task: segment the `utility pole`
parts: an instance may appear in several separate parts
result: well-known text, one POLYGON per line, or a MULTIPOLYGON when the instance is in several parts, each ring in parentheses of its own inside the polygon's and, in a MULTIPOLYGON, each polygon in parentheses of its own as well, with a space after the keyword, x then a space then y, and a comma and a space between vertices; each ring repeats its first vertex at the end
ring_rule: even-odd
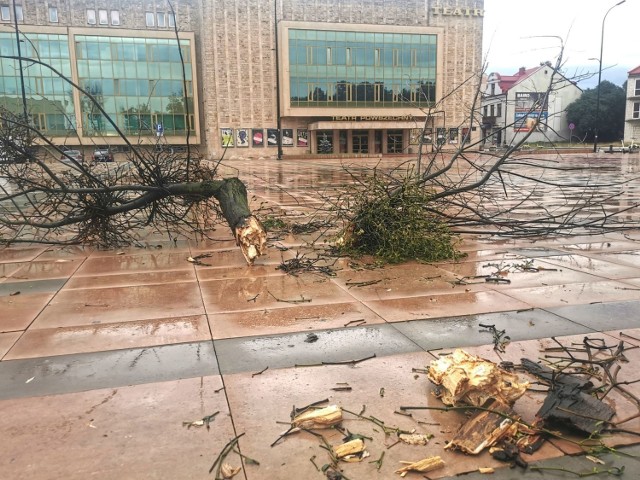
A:
POLYGON ((25 86, 22 59, 20 40, 20 34, 18 26, 17 11, 16 4, 15 0, 13 0, 13 15, 15 31, 16 40, 17 52, 19 67, 21 86, 21 93, 22 97, 23 111, 24 121, 27 122, 28 118, 27 104, 25 86))
POLYGON ((279 67, 279 52, 278 29, 278 25, 277 4, 278 0, 274 0, 274 4, 275 44, 275 53, 276 93, 276 106, 277 128, 277 159, 282 160, 283 151, 282 148, 281 111, 280 113, 280 90, 279 67))

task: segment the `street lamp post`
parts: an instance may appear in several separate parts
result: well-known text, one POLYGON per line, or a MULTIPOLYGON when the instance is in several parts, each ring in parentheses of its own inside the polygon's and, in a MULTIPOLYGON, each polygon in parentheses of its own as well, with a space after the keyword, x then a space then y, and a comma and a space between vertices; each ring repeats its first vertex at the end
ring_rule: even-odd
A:
POLYGON ((594 131, 594 143, 593 152, 597 153, 598 137, 599 108, 600 106, 600 92, 602 68, 603 52, 604 36, 605 22, 608 15, 611 10, 616 7, 626 2, 626 0, 621 0, 621 1, 609 8, 605 14, 602 21, 600 53, 599 62, 598 82, 597 91, 596 109, 594 131))

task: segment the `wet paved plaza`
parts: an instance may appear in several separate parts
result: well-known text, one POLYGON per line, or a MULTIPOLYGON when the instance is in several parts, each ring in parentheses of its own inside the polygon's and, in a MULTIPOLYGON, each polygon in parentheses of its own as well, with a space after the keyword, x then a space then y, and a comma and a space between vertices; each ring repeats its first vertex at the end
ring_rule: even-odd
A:
MULTIPOLYGON (((275 267, 304 249, 308 235, 271 238, 268 255, 249 268, 227 229, 218 228, 215 239, 197 242, 150 237, 145 247, 102 251, 82 247, 14 246, 0 250, 0 433, 0 477, 15 479, 66 479, 213 478, 207 471, 227 442, 239 434, 240 453, 258 461, 259 466, 247 462, 236 478, 257 479, 325 478, 318 470, 328 459, 317 437, 301 432, 270 445, 287 429, 291 408, 327 399, 351 412, 365 412, 389 425, 434 436, 426 447, 397 444, 371 423, 346 414, 345 428, 368 437, 369 458, 359 464, 343 464, 347 479, 395 478, 401 462, 440 454, 446 468, 428 473, 426 478, 439 478, 475 471, 480 467, 505 467, 485 453, 475 457, 442 449, 464 419, 463 413, 423 410, 410 417, 398 414, 400 405, 441 405, 422 370, 438 355, 458 346, 495 362, 539 358, 555 337, 566 345, 589 339, 609 345, 624 342, 629 363, 622 366, 628 390, 640 396, 636 375, 640 352, 640 231, 517 240, 466 234, 459 248, 468 255, 460 260, 426 264, 415 262, 372 269, 340 259, 335 277, 306 273, 291 277, 275 267), (492 335, 479 326, 491 323, 512 338, 503 355, 493 350, 492 335), (510 282, 460 281, 493 273, 498 267, 510 282), (210 429, 182 425, 216 413, 210 429), (186 258, 212 252, 205 265, 195 265, 186 258)), ((265 206, 288 219, 302 221, 322 203, 320 197, 343 185, 348 177, 339 160, 228 160, 224 169, 246 181, 253 207, 265 206)), ((640 157, 636 154, 609 160, 616 167, 602 173, 609 180, 628 179, 627 197, 615 199, 619 207, 636 203, 640 157)), ((553 460, 578 451, 572 441, 554 439, 526 461, 553 460)), ((637 443, 640 419, 633 419, 604 440, 610 447, 637 443)), ((517 401, 515 411, 531 422, 542 398, 534 390, 517 401)), ((638 406, 629 398, 616 393, 614 421, 637 414, 638 406)), ((607 461, 626 465, 628 478, 636 478, 637 460, 614 458, 607 461)), ((565 478, 562 473, 528 473, 534 478, 565 478)), ((522 478, 522 471, 503 469, 501 478, 522 478)), ((325 435, 330 444, 340 443, 341 434, 333 430, 325 435)), ((583 471, 595 466, 584 459, 570 468, 583 471)), ((239 455, 230 454, 227 462, 240 466, 239 455)))

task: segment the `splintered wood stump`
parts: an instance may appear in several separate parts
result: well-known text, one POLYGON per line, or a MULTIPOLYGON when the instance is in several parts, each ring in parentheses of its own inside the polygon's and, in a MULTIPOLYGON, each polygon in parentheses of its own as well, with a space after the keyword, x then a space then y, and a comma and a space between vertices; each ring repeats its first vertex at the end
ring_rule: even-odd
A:
POLYGON ((461 402, 475 406, 482 406, 489 399, 497 399, 506 404, 511 405, 524 394, 529 385, 529 382, 520 382, 518 376, 500 368, 494 363, 472 355, 460 349, 456 349, 452 354, 444 356, 432 361, 428 369, 428 377, 434 384, 443 387, 438 395, 442 402, 448 405, 455 405, 461 402))
POLYGON ((257 218, 251 212, 248 205, 247 191, 245 186, 238 178, 229 178, 222 181, 220 187, 214 195, 218 201, 223 214, 229 225, 233 233, 236 240, 236 244, 240 247, 247 263, 252 265, 256 257, 263 255, 266 251, 266 246, 267 234, 264 228, 257 218))

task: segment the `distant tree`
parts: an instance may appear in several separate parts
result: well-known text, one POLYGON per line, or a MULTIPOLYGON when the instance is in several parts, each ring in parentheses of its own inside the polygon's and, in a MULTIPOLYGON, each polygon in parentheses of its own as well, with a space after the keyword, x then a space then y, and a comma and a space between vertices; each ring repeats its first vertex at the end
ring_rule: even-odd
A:
MULTIPOLYGON (((608 81, 603 81, 600 85, 600 102, 599 113, 597 121, 599 141, 618 141, 623 137, 626 94, 624 89, 608 81)), ((592 141, 596 124, 597 88, 584 90, 579 99, 570 104, 567 108, 567 115, 568 121, 577 125, 574 134, 592 141)))

